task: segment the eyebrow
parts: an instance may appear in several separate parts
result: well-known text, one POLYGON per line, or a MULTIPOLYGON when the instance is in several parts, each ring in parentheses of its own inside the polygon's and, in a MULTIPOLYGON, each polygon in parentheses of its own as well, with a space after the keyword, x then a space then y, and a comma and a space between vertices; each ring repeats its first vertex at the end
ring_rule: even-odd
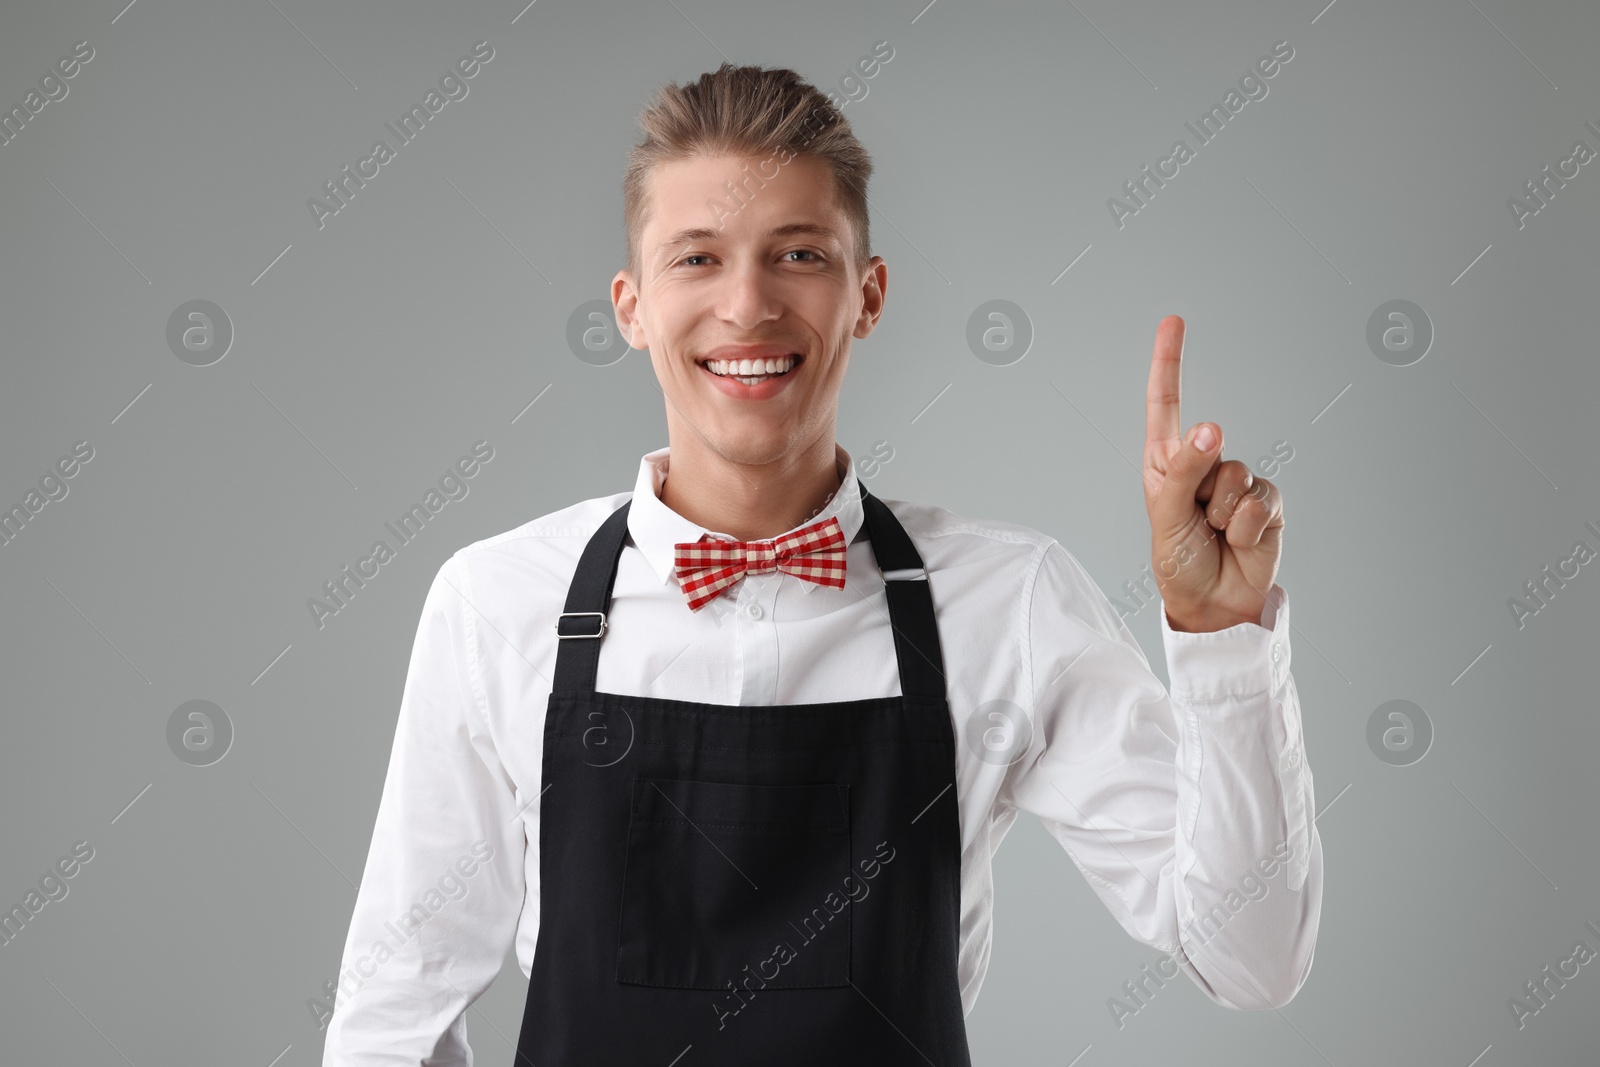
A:
MULTIPOLYGON (((681 244, 705 240, 718 240, 725 237, 725 233, 720 230, 703 227, 682 229, 658 245, 657 253, 681 244)), ((830 228, 816 223, 806 222, 796 222, 777 226, 768 232, 767 237, 779 237, 802 234, 837 240, 839 236, 830 228)))

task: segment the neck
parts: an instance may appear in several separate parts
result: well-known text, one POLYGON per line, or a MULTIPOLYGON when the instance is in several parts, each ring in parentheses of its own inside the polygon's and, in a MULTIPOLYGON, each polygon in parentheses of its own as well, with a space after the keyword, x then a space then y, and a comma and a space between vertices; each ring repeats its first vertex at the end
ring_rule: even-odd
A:
POLYGON ((751 465, 734 461, 700 443, 670 445, 668 473, 661 491, 661 501, 670 509, 700 526, 747 541, 773 538, 800 525, 826 507, 843 482, 837 469, 835 445, 830 435, 823 435, 810 447, 768 463, 751 465))

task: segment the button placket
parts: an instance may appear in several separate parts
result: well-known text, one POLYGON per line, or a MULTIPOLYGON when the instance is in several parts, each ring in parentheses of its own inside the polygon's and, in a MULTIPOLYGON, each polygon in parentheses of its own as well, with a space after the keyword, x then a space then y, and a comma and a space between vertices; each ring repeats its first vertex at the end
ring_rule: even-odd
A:
POLYGON ((747 705, 770 705, 776 703, 778 666, 778 644, 776 627, 771 624, 773 603, 780 575, 775 574, 749 574, 740 582, 737 600, 731 611, 738 623, 738 644, 742 666, 741 703, 747 705))

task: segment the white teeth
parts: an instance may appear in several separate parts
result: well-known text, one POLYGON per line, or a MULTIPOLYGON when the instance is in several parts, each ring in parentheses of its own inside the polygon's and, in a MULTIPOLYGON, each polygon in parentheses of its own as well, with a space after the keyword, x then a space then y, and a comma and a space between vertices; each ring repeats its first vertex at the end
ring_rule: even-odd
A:
POLYGON ((725 376, 733 375, 742 377, 781 374, 791 369, 797 363, 794 355, 769 359, 715 360, 706 361, 705 366, 714 373, 725 376))

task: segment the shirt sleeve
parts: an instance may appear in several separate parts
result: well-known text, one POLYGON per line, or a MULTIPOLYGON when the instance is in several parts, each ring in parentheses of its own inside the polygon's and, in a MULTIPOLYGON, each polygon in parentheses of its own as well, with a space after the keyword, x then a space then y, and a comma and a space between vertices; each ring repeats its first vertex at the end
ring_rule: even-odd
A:
POLYGON ((459 552, 440 568, 425 599, 401 699, 392 750, 368 854, 343 952, 335 1006, 327 1031, 322 1067, 363 1067, 471 1065, 464 1013, 496 977, 512 940, 525 893, 524 859, 527 843, 510 779, 489 736, 477 660, 469 566, 459 552))
POLYGON ((1159 606, 1172 692, 1166 691, 1134 637, 1089 575, 1058 541, 1044 549, 1032 588, 1026 670, 1034 735, 1024 757, 1009 768, 1001 802, 1037 814, 1123 928, 1135 939, 1169 954, 1212 1001, 1237 1010, 1279 1007, 1293 998, 1309 974, 1320 916, 1322 870, 1311 773, 1305 758, 1298 697, 1289 670, 1289 606, 1286 590, 1274 584, 1260 625, 1249 622, 1211 633, 1176 632, 1159 606))

